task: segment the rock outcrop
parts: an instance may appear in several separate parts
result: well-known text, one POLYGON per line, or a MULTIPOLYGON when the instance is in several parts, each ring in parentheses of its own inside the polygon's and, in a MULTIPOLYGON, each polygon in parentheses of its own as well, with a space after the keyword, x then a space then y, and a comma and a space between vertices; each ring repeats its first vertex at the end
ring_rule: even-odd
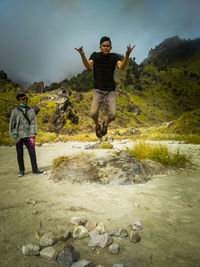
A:
MULTIPOLYGON (((122 151, 118 154, 109 155, 102 157, 95 157, 87 154, 71 156, 64 161, 56 168, 52 172, 51 178, 55 180, 66 180, 72 182, 82 183, 87 182, 92 182, 104 184, 123 185, 129 185, 137 183, 144 183, 151 179, 151 175, 153 174, 153 170, 149 171, 148 165, 148 161, 144 163, 141 161, 132 157, 127 151, 122 151)), ((160 172, 164 170, 160 168, 160 163, 158 168, 155 167, 156 173, 160 170, 160 172)), ((149 163, 152 167, 152 162, 149 163)), ((158 163, 154 163, 155 165, 158 163)))

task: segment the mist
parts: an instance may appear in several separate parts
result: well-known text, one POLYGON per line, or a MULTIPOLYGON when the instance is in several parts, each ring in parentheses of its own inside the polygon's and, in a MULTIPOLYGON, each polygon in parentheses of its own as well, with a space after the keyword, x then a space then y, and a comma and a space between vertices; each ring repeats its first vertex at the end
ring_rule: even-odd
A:
POLYGON ((28 85, 38 81, 42 81, 46 84, 53 82, 57 82, 77 74, 84 69, 80 56, 73 48, 83 46, 87 59, 93 51, 99 51, 99 41, 101 37, 105 35, 110 37, 112 41, 113 52, 125 54, 127 45, 136 45, 130 57, 135 57, 137 63, 141 63, 148 55, 149 50, 154 47, 167 38, 177 35, 181 38, 188 39, 200 38, 199 33, 200 17, 198 13, 200 9, 200 1, 196 0, 174 0, 162 1, 154 0, 150 1, 144 0, 109 0, 111 1, 73 0, 0 0, 0 34, 1 38, 0 47, 0 70, 5 71, 8 75, 9 79, 28 85))

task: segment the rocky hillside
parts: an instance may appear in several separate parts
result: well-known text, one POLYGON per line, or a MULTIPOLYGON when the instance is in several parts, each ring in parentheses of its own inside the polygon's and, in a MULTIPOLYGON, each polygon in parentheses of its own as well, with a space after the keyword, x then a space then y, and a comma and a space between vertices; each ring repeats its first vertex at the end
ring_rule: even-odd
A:
MULTIPOLYGON (((118 115, 116 120, 112 123, 111 130, 132 127, 146 127, 158 126, 164 122, 174 121, 169 131, 171 133, 194 133, 199 134, 200 125, 199 120, 200 96, 200 39, 190 40, 182 40, 176 36, 165 40, 149 52, 149 56, 139 66, 132 57, 129 61, 129 65, 124 71, 116 70, 115 78, 117 85, 117 101, 118 115), (190 123, 185 122, 190 118, 190 123), (181 123, 183 119, 185 123, 181 123)), ((30 100, 30 105, 35 106, 35 110, 39 110, 38 117, 39 127, 42 133, 51 132, 58 134, 88 133, 93 131, 93 123, 89 117, 90 105, 92 98, 92 70, 86 70, 72 78, 44 87, 43 82, 35 83, 28 88, 28 92, 30 100)), ((1 72, 0 78, 1 102, 1 140, 7 141, 9 116, 14 105, 16 105, 15 98, 16 91, 23 90, 19 85, 8 80, 5 73, 1 72)), ((106 106, 105 103, 100 114, 100 118, 102 121, 106 113, 106 106)))
MULTIPOLYGON (((144 63, 148 63, 153 64, 161 68, 166 67, 180 60, 184 63, 182 67, 187 67, 187 60, 191 58, 200 48, 200 38, 195 39, 193 40, 189 40, 181 39, 177 36, 173 36, 175 37, 168 38, 154 48, 149 51, 148 58, 144 60, 143 64, 144 63)), ((176 66, 175 64, 173 65, 176 66)))

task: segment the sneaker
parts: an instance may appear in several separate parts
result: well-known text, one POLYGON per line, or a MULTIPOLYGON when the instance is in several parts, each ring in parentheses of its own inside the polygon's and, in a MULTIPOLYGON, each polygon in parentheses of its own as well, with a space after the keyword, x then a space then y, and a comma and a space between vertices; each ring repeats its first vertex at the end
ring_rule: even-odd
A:
POLYGON ((18 177, 20 177, 24 176, 24 171, 20 171, 18 175, 18 177))
POLYGON ((37 171, 33 171, 34 174, 43 174, 44 172, 45 171, 38 170, 37 171))

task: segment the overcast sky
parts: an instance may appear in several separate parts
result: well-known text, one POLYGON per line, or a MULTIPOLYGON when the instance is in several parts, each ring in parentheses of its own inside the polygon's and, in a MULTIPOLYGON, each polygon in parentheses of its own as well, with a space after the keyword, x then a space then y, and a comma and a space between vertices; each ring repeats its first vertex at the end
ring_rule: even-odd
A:
POLYGON ((148 55, 149 50, 154 47, 167 38, 177 35, 181 38, 188 39, 192 39, 200 37, 200 0, 0 0, 0 70, 4 70, 13 81, 24 81, 30 84, 36 81, 44 81, 46 84, 52 82, 57 82, 77 74, 84 69, 79 54, 73 48, 83 46, 86 55, 88 58, 93 51, 99 51, 99 41, 101 37, 105 35, 110 37, 112 41, 113 52, 124 54, 129 43, 136 46, 131 56, 136 58, 137 63, 142 62, 148 55))

